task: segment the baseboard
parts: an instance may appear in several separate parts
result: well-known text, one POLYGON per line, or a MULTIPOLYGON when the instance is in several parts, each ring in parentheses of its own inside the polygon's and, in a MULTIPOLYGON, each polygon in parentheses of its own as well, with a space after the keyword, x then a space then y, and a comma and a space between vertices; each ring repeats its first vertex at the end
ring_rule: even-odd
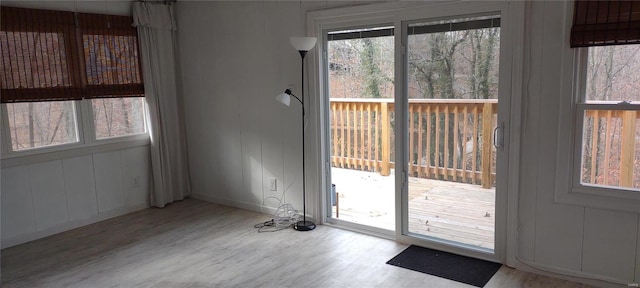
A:
MULTIPOLYGON (((272 207, 256 204, 238 201, 219 198, 213 196, 195 193, 191 192, 193 193, 189 197, 200 200, 219 204, 238 208, 257 212, 269 215, 274 215, 277 209, 272 207)), ((307 215, 307 219, 312 221, 316 221, 314 218, 307 215)))
POLYGON ((3 249, 50 236, 56 234, 77 228, 102 221, 148 208, 151 205, 145 204, 140 204, 138 205, 101 212, 89 218, 79 220, 75 220, 43 230, 22 234, 4 239, 2 239, 0 247, 3 249))
POLYGON ((515 269, 528 272, 542 275, 566 280, 580 283, 592 286, 605 288, 612 287, 637 287, 637 283, 627 283, 622 280, 610 278, 605 276, 602 276, 580 271, 576 271, 568 269, 563 269, 556 267, 539 264, 531 263, 522 259, 516 259, 515 269))
POLYGON ((267 206, 237 201, 224 199, 208 195, 193 193, 189 196, 192 198, 213 203, 239 208, 266 214, 275 214, 276 208, 269 207, 267 206))

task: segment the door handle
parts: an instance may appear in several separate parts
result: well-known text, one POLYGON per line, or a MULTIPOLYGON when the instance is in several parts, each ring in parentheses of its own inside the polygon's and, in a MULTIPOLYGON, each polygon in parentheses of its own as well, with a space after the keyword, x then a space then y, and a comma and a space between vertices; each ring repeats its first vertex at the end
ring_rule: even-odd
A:
POLYGON ((493 134, 493 143, 494 147, 498 150, 503 151, 504 147, 504 122, 500 122, 494 129, 493 134))

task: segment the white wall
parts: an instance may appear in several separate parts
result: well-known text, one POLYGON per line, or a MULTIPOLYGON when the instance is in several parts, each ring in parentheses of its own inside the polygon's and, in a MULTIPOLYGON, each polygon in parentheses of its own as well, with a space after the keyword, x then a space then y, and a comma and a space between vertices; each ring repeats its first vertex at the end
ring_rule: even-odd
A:
POLYGON ((8 247, 134 211, 149 207, 149 184, 150 170, 148 145, 124 149, 62 158, 2 168, 1 173, 1 237, 2 248, 8 247))
POLYGON ((570 28, 572 13, 571 7, 562 2, 548 1, 532 1, 527 7, 528 11, 525 62, 525 82, 522 135, 522 148, 520 174, 518 253, 522 260, 538 268, 583 276, 587 278, 600 278, 623 285, 640 282, 640 250, 638 246, 640 238, 640 216, 636 213, 600 209, 557 203, 554 198, 557 181, 561 181, 566 171, 556 171, 556 156, 568 148, 558 146, 560 133, 559 126, 560 114, 572 113, 561 102, 571 96, 566 89, 570 83, 563 83, 563 73, 571 73, 573 52, 569 46, 567 32, 570 28))
MULTIPOLYGON (((207 2, 178 2, 177 12, 179 45, 184 89, 186 122, 193 197, 260 211, 269 212, 278 207, 279 202, 268 197, 281 198, 286 187, 285 201, 302 210, 301 127, 299 104, 294 101, 288 109, 273 99, 289 87, 300 97, 300 55, 290 46, 289 36, 303 36, 306 29, 304 15, 306 11, 346 5, 363 4, 363 2, 302 1, 302 5, 296 1, 211 1, 207 2), (269 181, 272 177, 278 180, 277 191, 270 191, 269 181)), ((312 124, 307 131, 307 175, 315 175, 318 165, 311 162, 317 141, 312 124)), ((307 176, 307 194, 317 195, 317 180, 307 176)), ((308 202, 308 210, 315 206, 313 199, 308 202)), ((313 109, 306 108, 308 112, 314 113, 313 109)))

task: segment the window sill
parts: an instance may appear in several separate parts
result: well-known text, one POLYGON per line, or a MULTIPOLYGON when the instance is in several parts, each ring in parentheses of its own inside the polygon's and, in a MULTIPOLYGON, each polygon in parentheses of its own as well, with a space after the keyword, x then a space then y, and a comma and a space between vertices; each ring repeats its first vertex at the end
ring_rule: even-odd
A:
POLYGON ((77 144, 77 143, 66 145, 53 147, 44 151, 38 149, 16 152, 6 155, 2 155, 1 168, 6 168, 43 162, 63 159, 92 154, 149 145, 150 139, 148 134, 138 135, 121 138, 114 138, 96 142, 89 144, 77 144))
POLYGON ((612 188, 585 186, 578 187, 574 187, 568 190, 557 190, 555 194, 555 201, 558 203, 568 204, 594 208, 640 213, 640 191, 628 191, 612 188))

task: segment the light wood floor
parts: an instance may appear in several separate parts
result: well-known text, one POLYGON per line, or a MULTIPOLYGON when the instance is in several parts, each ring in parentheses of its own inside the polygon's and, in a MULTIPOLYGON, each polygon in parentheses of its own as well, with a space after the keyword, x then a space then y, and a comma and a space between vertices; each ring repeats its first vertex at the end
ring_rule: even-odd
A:
MULTIPOLYGON (((163 209, 148 209, 3 250, 1 254, 2 287, 309 287, 470 287, 464 284, 384 264, 407 246, 395 242, 321 225, 312 232, 298 232, 291 229, 270 233, 257 233, 253 225, 270 219, 269 215, 223 206, 192 199, 188 199, 170 205, 163 209)), ((532 274, 502 267, 486 287, 583 287, 575 283, 532 274)))

